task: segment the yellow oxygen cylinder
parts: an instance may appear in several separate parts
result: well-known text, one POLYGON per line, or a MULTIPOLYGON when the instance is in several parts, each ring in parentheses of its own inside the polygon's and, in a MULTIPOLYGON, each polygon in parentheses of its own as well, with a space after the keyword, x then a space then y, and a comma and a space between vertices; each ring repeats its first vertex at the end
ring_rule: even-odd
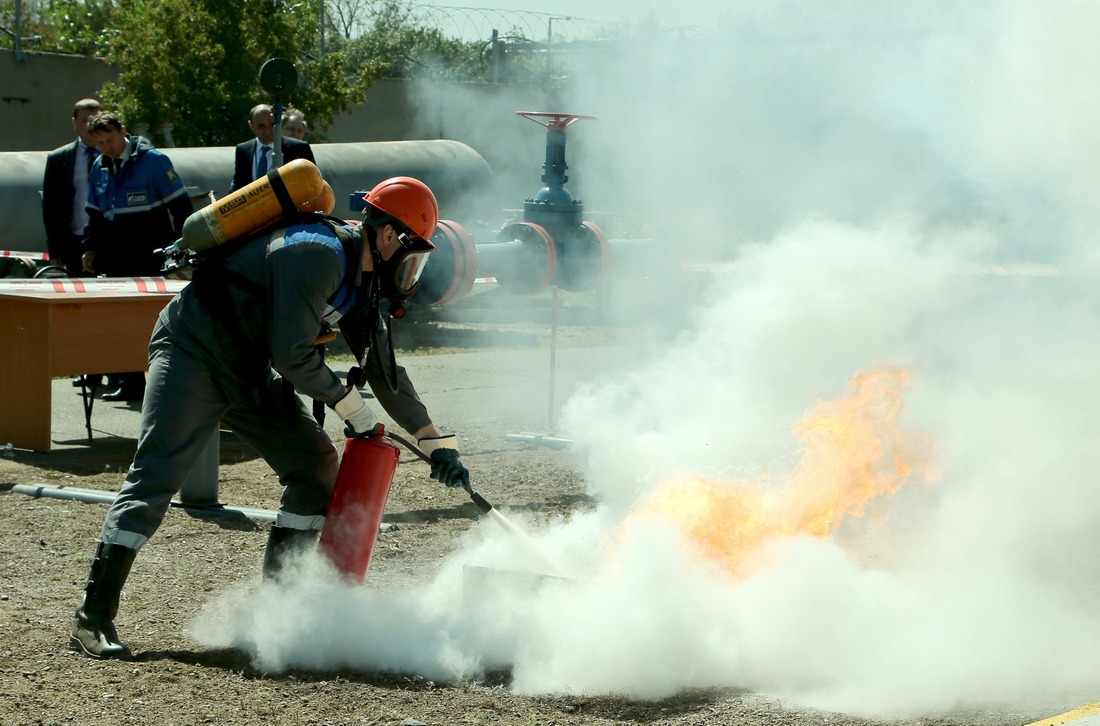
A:
POLYGON ((223 197, 189 216, 184 222, 181 239, 173 246, 179 250, 202 251, 240 237, 260 231, 289 214, 302 209, 303 205, 312 207, 323 202, 327 185, 315 164, 305 159, 297 159, 282 166, 242 188, 223 197))
POLYGON ((318 212, 327 216, 331 214, 335 207, 336 202, 334 193, 330 186, 326 181, 322 180, 323 187, 321 193, 316 197, 298 205, 298 211, 303 212, 318 212))

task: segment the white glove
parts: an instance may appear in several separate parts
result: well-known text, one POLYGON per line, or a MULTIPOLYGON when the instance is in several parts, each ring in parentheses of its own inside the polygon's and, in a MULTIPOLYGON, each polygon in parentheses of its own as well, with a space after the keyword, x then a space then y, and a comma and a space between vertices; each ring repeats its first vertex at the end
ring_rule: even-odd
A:
POLYGON ((334 409, 338 416, 346 422, 345 434, 348 438, 368 433, 373 429, 378 420, 374 414, 364 401, 358 389, 352 386, 349 392, 339 401, 335 404, 334 409))
POLYGON ((430 457, 435 450, 443 448, 457 449, 457 436, 453 434, 436 437, 428 437, 418 440, 418 446, 422 452, 430 457))

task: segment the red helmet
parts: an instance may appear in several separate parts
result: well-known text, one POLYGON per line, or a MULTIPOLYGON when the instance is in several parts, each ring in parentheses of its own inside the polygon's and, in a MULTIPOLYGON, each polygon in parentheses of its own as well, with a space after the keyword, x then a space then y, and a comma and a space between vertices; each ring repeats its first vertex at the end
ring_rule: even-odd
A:
POLYGON ((382 181, 363 197, 364 201, 378 210, 398 221, 423 240, 430 241, 435 231, 438 220, 438 204, 430 188, 419 180, 411 177, 399 176, 382 181))

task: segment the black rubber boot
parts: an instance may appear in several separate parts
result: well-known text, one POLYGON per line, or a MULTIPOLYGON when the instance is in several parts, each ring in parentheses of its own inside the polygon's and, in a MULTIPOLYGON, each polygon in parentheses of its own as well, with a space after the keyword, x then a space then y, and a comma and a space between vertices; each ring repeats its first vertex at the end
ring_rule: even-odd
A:
POLYGON ((101 659, 128 659, 132 656, 129 647, 120 641, 113 623, 118 610, 121 591, 125 583, 136 555, 136 550, 117 545, 100 543, 91 567, 84 597, 75 614, 73 628, 68 644, 70 649, 81 652, 90 657, 101 659))
POLYGON ((319 536, 319 530, 300 530, 282 527, 274 525, 270 531, 263 562, 263 577, 264 581, 273 579, 280 573, 289 557, 297 553, 315 545, 319 536))

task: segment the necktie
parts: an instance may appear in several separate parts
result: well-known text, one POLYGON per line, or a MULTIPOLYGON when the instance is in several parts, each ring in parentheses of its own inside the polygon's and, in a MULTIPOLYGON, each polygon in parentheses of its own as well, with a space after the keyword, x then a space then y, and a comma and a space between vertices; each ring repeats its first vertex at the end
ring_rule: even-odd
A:
POLYGON ((269 164, 268 159, 268 153, 272 150, 266 145, 261 147, 261 153, 259 161, 257 165, 257 179, 267 174, 269 164))
POLYGON ((90 175, 94 162, 97 156, 95 148, 91 147, 85 147, 87 171, 90 175))

